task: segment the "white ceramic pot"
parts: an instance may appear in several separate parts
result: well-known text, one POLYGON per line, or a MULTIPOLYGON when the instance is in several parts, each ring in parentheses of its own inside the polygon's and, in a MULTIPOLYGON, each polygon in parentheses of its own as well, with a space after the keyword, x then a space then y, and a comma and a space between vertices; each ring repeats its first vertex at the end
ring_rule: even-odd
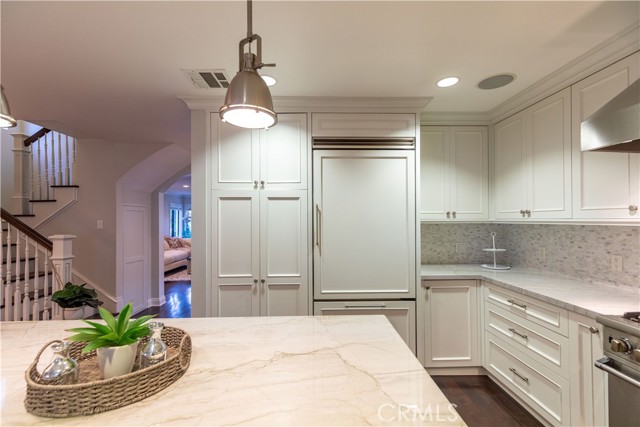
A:
POLYGON ((138 342, 129 345, 113 347, 101 347, 96 350, 98 363, 103 379, 107 379, 127 374, 132 371, 137 353, 138 342))
POLYGON ((84 307, 78 307, 74 308, 64 308, 63 310, 62 317, 63 315, 63 320, 74 320, 83 319, 84 317, 84 307))

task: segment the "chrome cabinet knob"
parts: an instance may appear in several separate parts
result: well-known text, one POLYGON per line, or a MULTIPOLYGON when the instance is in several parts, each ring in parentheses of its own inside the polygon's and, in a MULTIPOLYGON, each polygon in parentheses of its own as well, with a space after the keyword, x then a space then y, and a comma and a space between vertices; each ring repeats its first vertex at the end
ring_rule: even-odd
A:
POLYGON ((620 338, 616 339, 612 339, 610 343, 610 345, 611 351, 616 352, 629 354, 631 353, 633 348, 631 344, 628 339, 624 338, 620 338))
POLYGON ((449 218, 451 217, 451 212, 449 211, 446 212, 446 217, 449 218))
POLYGON ((456 211, 453 211, 452 214, 452 216, 455 220, 456 216, 456 211))
POLYGON ((629 211, 632 212, 637 212, 638 210, 638 206, 636 205, 630 205, 629 207, 629 211))
POLYGON ((530 210, 526 210, 525 212, 529 218, 530 216, 531 218, 531 212, 530 210))
POLYGON ((520 210, 520 215, 521 213, 522 217, 526 217, 525 216, 526 211, 524 210, 520 210))

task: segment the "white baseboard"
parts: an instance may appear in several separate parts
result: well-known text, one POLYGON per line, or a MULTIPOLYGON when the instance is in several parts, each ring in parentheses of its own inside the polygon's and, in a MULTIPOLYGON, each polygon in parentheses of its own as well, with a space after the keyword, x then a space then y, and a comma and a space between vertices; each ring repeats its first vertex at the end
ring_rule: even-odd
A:
POLYGON ((452 375, 459 376, 468 376, 487 375, 487 371, 482 367, 457 367, 455 368, 425 368, 430 376, 446 375, 448 376, 452 375))
POLYGON ((156 307, 164 305, 166 303, 166 299, 165 295, 163 295, 159 298, 153 298, 149 299, 147 304, 149 308, 150 307, 156 307))

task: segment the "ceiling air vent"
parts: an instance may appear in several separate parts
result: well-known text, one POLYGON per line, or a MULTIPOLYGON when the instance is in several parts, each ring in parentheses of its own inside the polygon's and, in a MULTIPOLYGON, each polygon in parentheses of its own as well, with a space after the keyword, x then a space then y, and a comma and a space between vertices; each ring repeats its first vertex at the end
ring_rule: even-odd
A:
POLYGON ((212 70, 182 70, 185 75, 196 87, 205 89, 214 88, 228 88, 230 80, 225 69, 214 69, 212 70))

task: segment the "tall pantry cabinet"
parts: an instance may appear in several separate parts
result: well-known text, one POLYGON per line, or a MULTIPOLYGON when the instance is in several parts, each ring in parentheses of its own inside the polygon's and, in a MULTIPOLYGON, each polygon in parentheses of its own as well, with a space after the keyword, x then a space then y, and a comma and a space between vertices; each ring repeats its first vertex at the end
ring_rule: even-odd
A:
POLYGON ((308 315, 309 290, 307 244, 307 114, 280 114, 277 126, 268 130, 252 130, 239 128, 220 122, 216 114, 212 114, 212 224, 212 312, 216 316, 308 315))

